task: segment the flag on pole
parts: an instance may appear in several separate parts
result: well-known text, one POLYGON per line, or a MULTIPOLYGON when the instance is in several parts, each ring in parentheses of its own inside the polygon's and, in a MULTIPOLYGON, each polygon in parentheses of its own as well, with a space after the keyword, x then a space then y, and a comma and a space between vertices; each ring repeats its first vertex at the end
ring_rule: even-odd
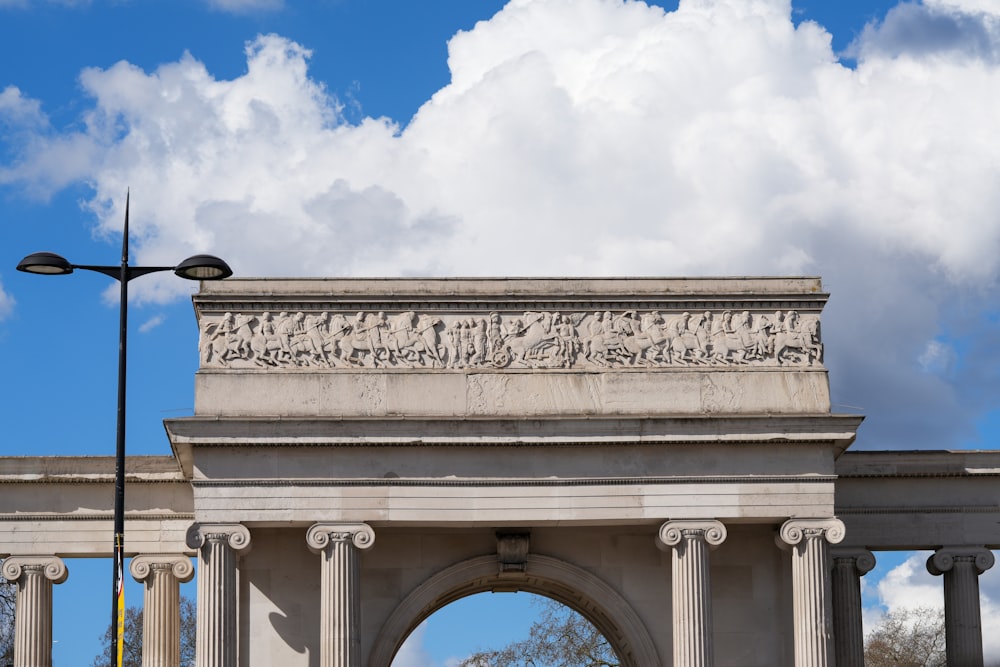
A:
POLYGON ((124 621, 125 617, 124 598, 123 554, 122 535, 116 535, 116 544, 115 555, 117 571, 117 612, 116 635, 115 639, 117 648, 116 655, 116 660, 117 664, 113 667, 122 667, 123 655, 124 621))

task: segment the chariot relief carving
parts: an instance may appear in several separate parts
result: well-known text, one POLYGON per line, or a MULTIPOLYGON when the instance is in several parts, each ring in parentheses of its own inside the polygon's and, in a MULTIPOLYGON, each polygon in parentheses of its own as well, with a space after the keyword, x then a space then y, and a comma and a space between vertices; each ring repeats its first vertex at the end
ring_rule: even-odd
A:
POLYGON ((663 314, 657 310, 579 313, 528 311, 519 314, 431 315, 410 310, 401 312, 313 313, 294 312, 226 313, 219 317, 203 317, 200 342, 201 362, 204 367, 346 369, 351 368, 548 369, 666 368, 692 366, 812 366, 822 363, 823 352, 818 315, 801 315, 794 310, 765 313, 738 312, 727 310, 663 314))

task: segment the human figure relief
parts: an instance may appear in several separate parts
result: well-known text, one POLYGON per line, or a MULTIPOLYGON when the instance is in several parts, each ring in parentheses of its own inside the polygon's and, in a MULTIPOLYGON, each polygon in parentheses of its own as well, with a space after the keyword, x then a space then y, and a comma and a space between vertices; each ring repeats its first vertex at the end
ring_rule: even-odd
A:
POLYGON ((448 325, 446 329, 444 338, 447 355, 447 367, 452 368, 457 368, 461 367, 461 361, 459 353, 459 348, 461 344, 461 324, 458 320, 448 325))
POLYGON ((375 324, 375 315, 358 312, 345 335, 340 342, 342 353, 341 358, 352 365, 369 366, 379 366, 379 361, 376 353, 381 343, 371 334, 375 324))
POLYGON ((462 367, 466 367, 470 365, 474 349, 472 338, 472 321, 460 321, 459 334, 459 353, 462 367))
POLYGON ((552 332, 552 318, 550 313, 544 312, 525 311, 521 319, 514 320, 513 327, 513 335, 507 339, 507 349, 510 353, 512 362, 529 367, 550 367, 558 365, 556 359, 556 351, 558 346, 556 334, 552 332))
POLYGON ((669 340, 670 361, 686 365, 691 362, 702 363, 706 361, 706 344, 708 333, 705 327, 706 318, 699 317, 692 330, 691 321, 691 315, 684 311, 681 315, 668 324, 667 332, 669 340))
POLYGON ((291 349, 297 365, 306 366, 323 366, 323 357, 321 353, 322 341, 317 342, 311 333, 312 317, 308 318, 301 312, 297 312, 292 319, 291 334, 289 341, 289 348, 291 349))
POLYGON ((615 329, 618 335, 617 341, 620 346, 617 352, 618 358, 621 363, 632 366, 640 363, 647 364, 646 354, 653 346, 652 339, 641 332, 641 320, 634 311, 630 310, 615 318, 615 329))
POLYGON ((636 360, 646 365, 658 365, 657 358, 664 354, 667 338, 664 328, 665 321, 659 311, 652 311, 642 315, 638 322, 638 332, 636 336, 636 345, 640 352, 636 360))
POLYGON ((423 340, 424 353, 427 357, 423 365, 431 365, 437 367, 442 367, 444 363, 441 353, 440 346, 440 339, 439 330, 444 327, 442 321, 439 317, 433 316, 423 315, 418 317, 415 325, 416 333, 423 340))
POLYGON ((489 348, 489 353, 491 357, 503 348, 502 347, 505 336, 505 329, 501 316, 496 312, 489 313, 489 322, 487 332, 487 337, 489 348))
MULTIPOLYGON (((574 316, 568 316, 555 313, 553 317, 553 325, 557 338, 557 352, 560 367, 569 368, 575 365, 578 354, 581 348, 581 343, 574 322, 574 316)), ((575 316, 578 321, 583 316, 579 314, 575 316)))
POLYGON ((217 319, 203 321, 200 348, 202 364, 229 367, 244 365, 265 368, 296 366, 331 368, 364 367, 447 368, 560 368, 710 364, 812 364, 823 359, 818 315, 801 316, 796 310, 754 315, 750 310, 688 313, 666 317, 657 310, 596 311, 591 314, 529 311, 508 318, 494 311, 483 317, 444 318, 409 311, 394 314, 359 312, 351 318, 342 313, 282 312, 274 318, 269 310, 256 315, 226 312, 217 319))
POLYGON ((472 320, 472 364, 478 366, 483 365, 486 359, 488 340, 487 324, 485 319, 481 318, 477 320, 472 320))
POLYGON ((434 328, 441 320, 437 318, 429 318, 425 321, 420 319, 414 311, 407 311, 392 318, 389 323, 388 342, 391 362, 409 367, 426 366, 432 365, 435 361, 441 364, 437 349, 437 334, 434 328))
POLYGON ((602 314, 595 311, 589 319, 587 326, 587 335, 583 341, 584 358, 601 366, 606 365, 605 352, 606 348, 603 339, 603 329, 602 314))
POLYGON ((228 335, 232 325, 232 314, 227 312, 218 322, 207 321, 203 322, 201 340, 200 344, 202 364, 217 363, 225 367, 229 364, 227 359, 228 345, 228 335))
POLYGON ((254 363, 259 366, 277 366, 292 359, 292 353, 288 347, 287 340, 278 334, 276 325, 270 312, 264 311, 261 316, 257 330, 251 338, 250 346, 254 363))
POLYGON ((819 318, 811 317, 804 322, 800 322, 798 313, 794 311, 788 311, 785 317, 785 330, 776 334, 774 344, 774 357, 778 364, 782 365, 789 361, 796 361, 800 359, 804 363, 811 366, 814 361, 822 361, 823 348, 819 334, 819 318), (796 350, 801 357, 790 356, 790 350, 794 356, 796 350))

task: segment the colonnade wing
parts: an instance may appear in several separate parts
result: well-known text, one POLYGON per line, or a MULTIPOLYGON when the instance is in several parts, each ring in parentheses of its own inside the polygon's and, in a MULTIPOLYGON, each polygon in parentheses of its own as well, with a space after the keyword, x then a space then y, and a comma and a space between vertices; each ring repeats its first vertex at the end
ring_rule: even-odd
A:
POLYGON ((1000 545, 1000 451, 859 451, 847 453, 836 462, 836 513, 847 525, 847 542, 874 550, 926 550, 951 545, 976 545, 998 550, 1000 545))
MULTIPOLYGON (((115 457, 0 457, 0 554, 78 557, 102 557, 111 555, 112 548, 115 457)), ((174 457, 128 457, 126 468, 127 495, 125 520, 128 537, 125 547, 128 556, 144 553, 194 553, 185 544, 185 534, 194 517, 192 488, 174 457)))

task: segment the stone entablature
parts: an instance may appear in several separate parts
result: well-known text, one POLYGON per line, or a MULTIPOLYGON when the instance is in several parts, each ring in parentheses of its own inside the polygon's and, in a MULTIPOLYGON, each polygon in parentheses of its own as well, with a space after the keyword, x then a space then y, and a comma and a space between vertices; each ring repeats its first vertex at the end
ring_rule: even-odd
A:
POLYGON ((202 367, 213 368, 561 369, 664 368, 695 366, 820 366, 823 358, 818 315, 826 298, 817 279, 605 279, 601 280, 543 279, 502 280, 486 279, 398 280, 283 281, 282 299, 254 292, 255 281, 230 281, 217 288, 206 284, 196 301, 200 314, 200 355, 202 367), (239 282, 246 288, 238 297, 232 286, 239 282))
MULTIPOLYGON (((0 554, 79 556, 84 557, 110 556, 112 551, 115 457, 33 457, 0 457, 0 554)), ((175 458, 166 456, 129 456, 126 465, 126 556, 142 553, 186 552, 185 533, 194 517, 194 501, 192 487, 175 458)))
POLYGON ((993 451, 850 451, 843 454, 836 462, 836 514, 848 525, 846 543, 876 549, 931 549, 950 544, 991 544, 999 547, 1000 501, 997 490, 1000 479, 1000 453, 993 451))

